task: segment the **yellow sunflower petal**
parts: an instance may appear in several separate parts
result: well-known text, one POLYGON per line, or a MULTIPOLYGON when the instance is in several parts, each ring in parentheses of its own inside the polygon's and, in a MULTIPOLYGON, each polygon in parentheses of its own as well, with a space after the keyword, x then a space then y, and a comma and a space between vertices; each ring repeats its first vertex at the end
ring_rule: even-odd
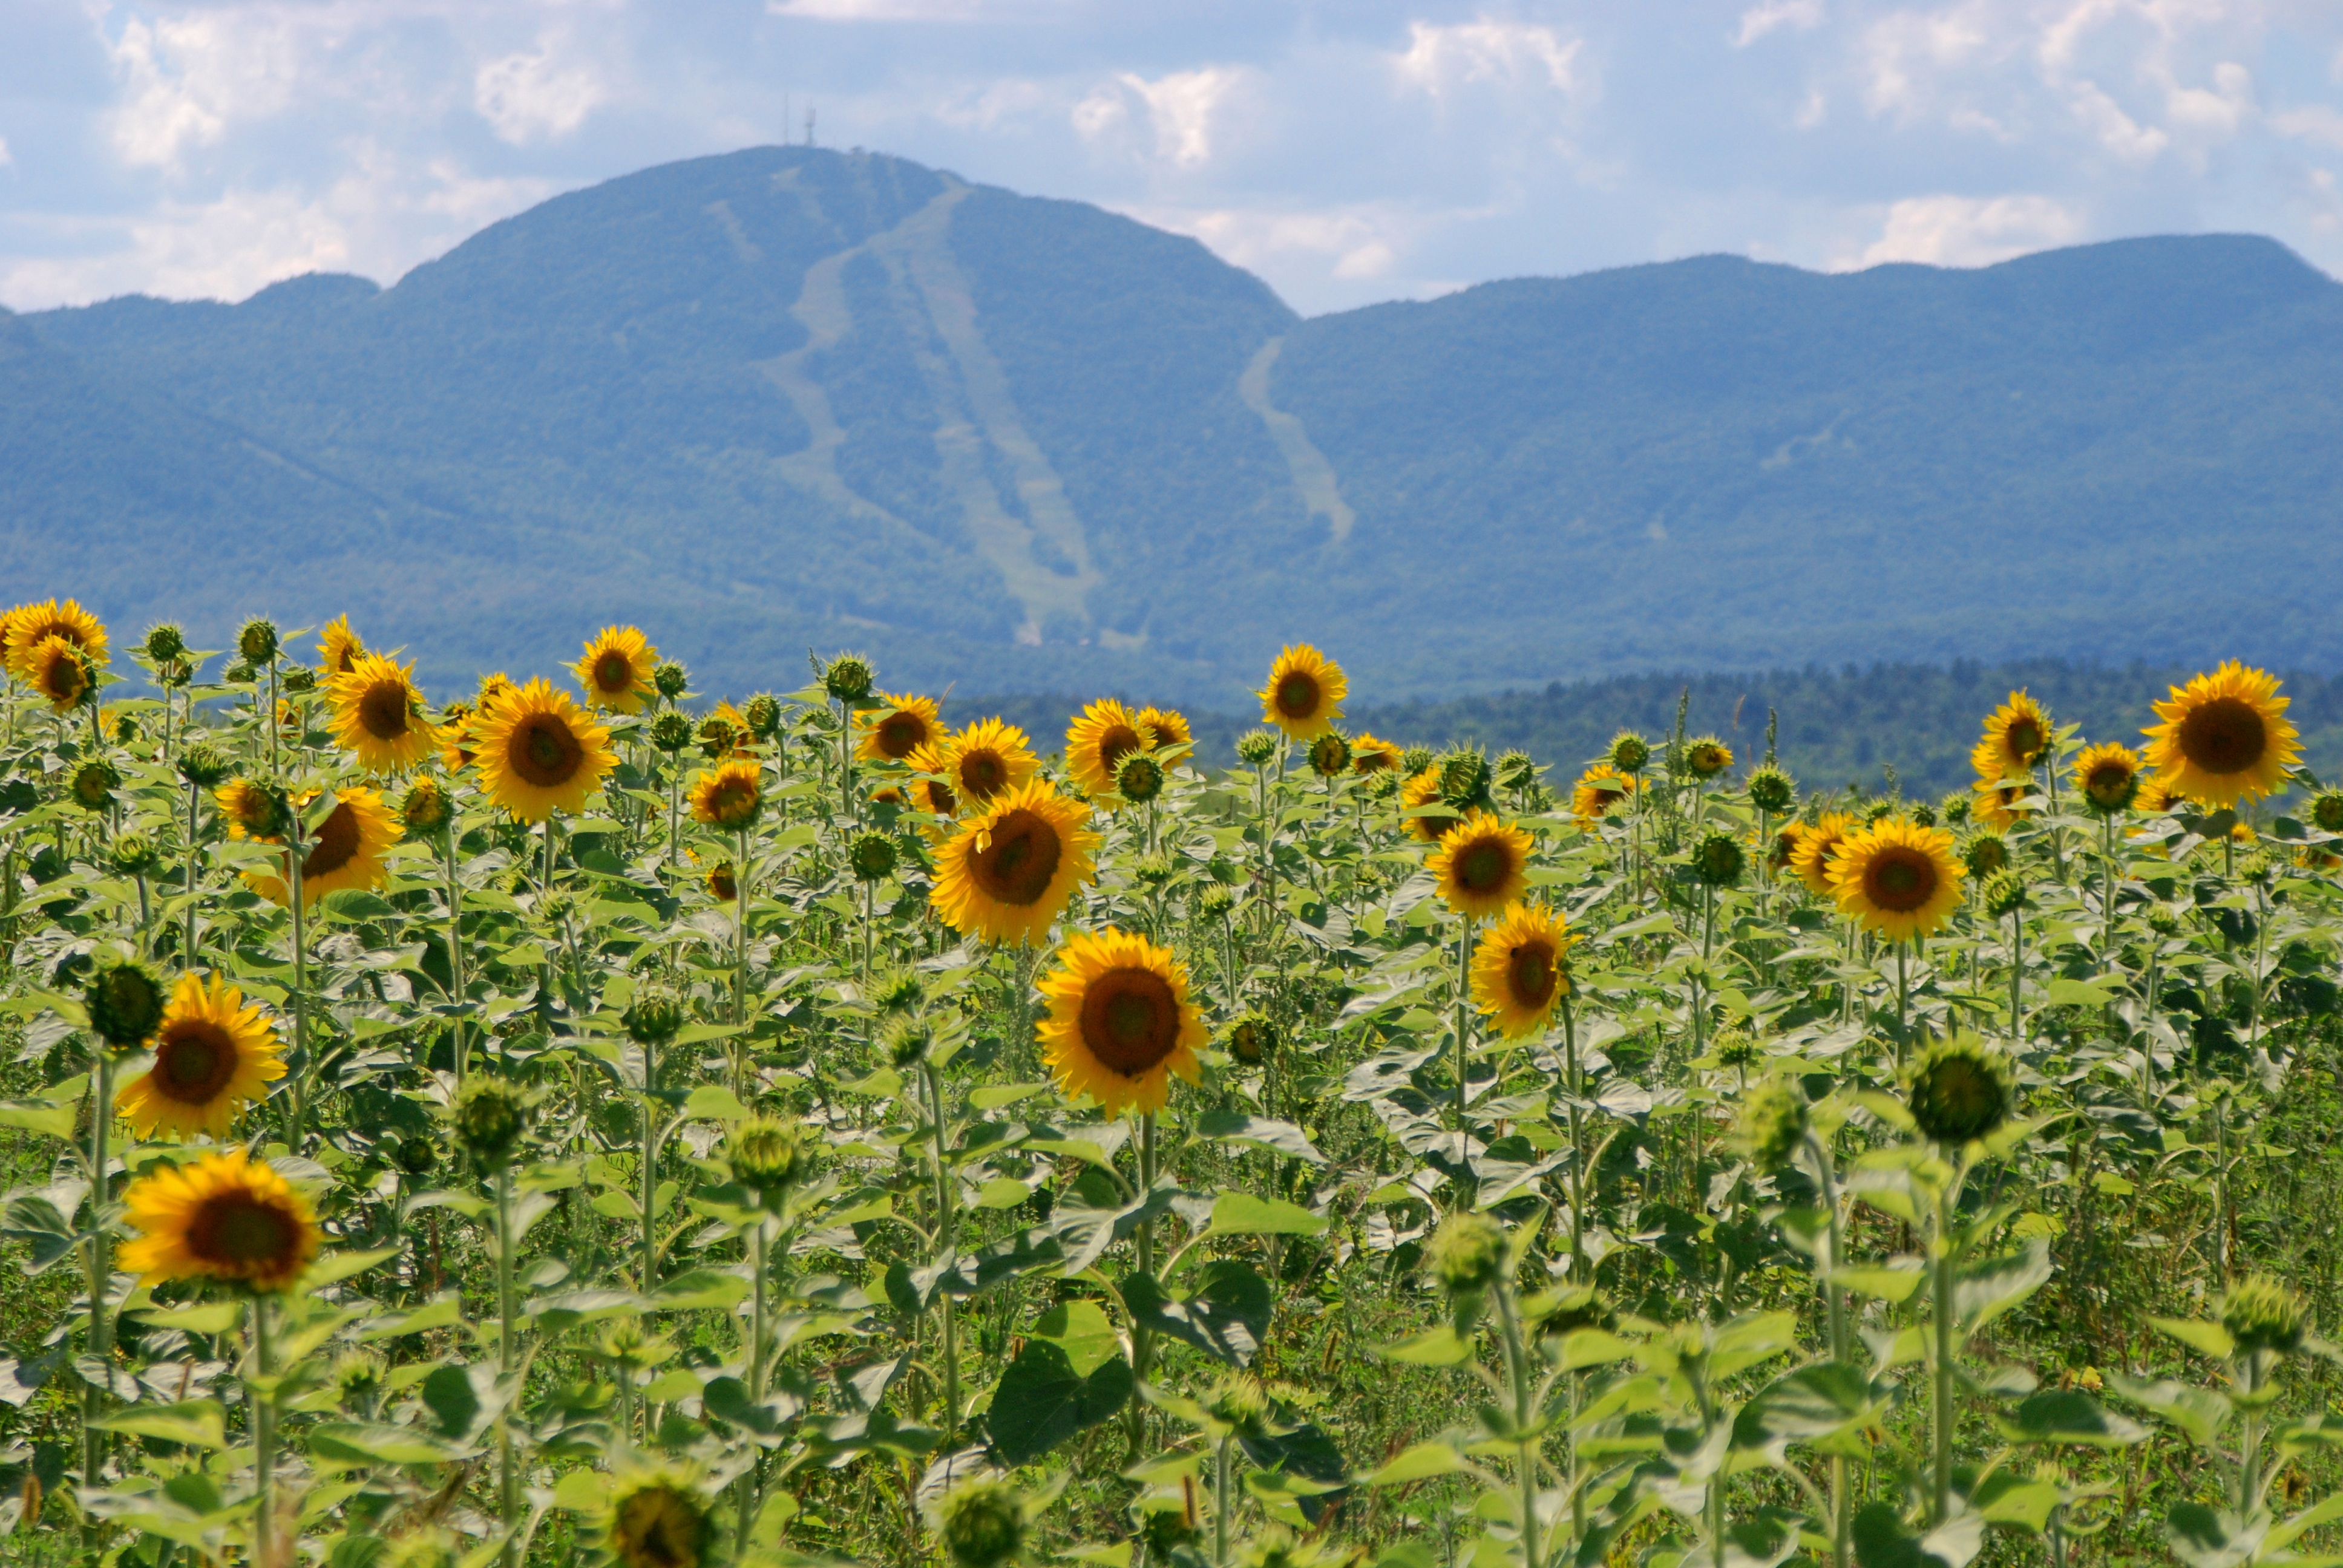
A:
POLYGON ((493 697, 470 727, 473 747, 487 792, 500 806, 526 822, 542 822, 557 809, 576 814, 618 759, 608 749, 609 732, 541 678, 522 688, 493 697))
POLYGON ((116 1111, 142 1138, 203 1133, 224 1139, 242 1107, 266 1098, 267 1084, 286 1075, 281 1041, 259 1006, 246 1003, 240 990, 218 979, 188 973, 180 976, 156 1035, 152 1067, 116 1092, 116 1111))
POLYGON ((1047 1063, 1068 1099, 1089 1096, 1110 1114, 1161 1109, 1173 1073, 1193 1082, 1201 1076, 1200 1052, 1209 1038, 1201 1012, 1190 1000, 1189 977, 1172 951, 1137 934, 1111 929, 1094 934, 1077 934, 1061 950, 1058 967, 1038 985, 1051 1010, 1037 1030, 1047 1063))
POLYGON ((2200 674, 2153 706, 2162 723, 2148 729, 2147 762, 2168 789, 2213 808, 2233 807, 2242 800, 2276 792, 2300 753, 2298 729, 2284 716, 2291 701, 2279 694, 2279 681, 2267 672, 2231 661, 2210 674, 2200 674))
POLYGON ((1496 914, 1520 899, 1527 889, 1528 862, 1534 845, 1527 832, 1489 812, 1477 810, 1443 835, 1437 850, 1427 859, 1426 868, 1433 876, 1440 896, 1456 911, 1477 918, 1496 914))
POLYGON ((1544 904, 1516 903, 1508 907, 1501 920, 1483 933, 1475 944, 1470 972, 1472 992, 1476 1004, 1503 1037, 1518 1040, 1544 1030, 1571 984, 1564 960, 1577 938, 1567 930, 1564 919, 1544 904))
POLYGON ((133 1182, 125 1192, 126 1218, 138 1235, 123 1247, 119 1263, 148 1283, 176 1280, 213 1280, 236 1282, 263 1292, 283 1291, 297 1280, 320 1250, 321 1233, 310 1203, 277 1171, 236 1149, 176 1167, 166 1166, 133 1182))
POLYGON ((965 935, 1031 944, 1040 941, 1077 889, 1095 879, 1094 854, 1102 836, 1083 827, 1091 809, 1037 779, 996 798, 961 825, 938 852, 930 900, 941 920, 965 935))
POLYGON ((1950 832, 1889 816, 1847 839, 1829 865, 1830 891, 1843 911, 1876 934, 1896 941, 1926 937, 1939 928, 1958 906, 1965 872, 1950 832))
POLYGON ((1276 725, 1293 739, 1306 741, 1328 731, 1341 716, 1341 706, 1347 694, 1347 680, 1340 666, 1328 659, 1312 645, 1287 645, 1272 666, 1266 686, 1256 694, 1262 702, 1263 720, 1276 725))

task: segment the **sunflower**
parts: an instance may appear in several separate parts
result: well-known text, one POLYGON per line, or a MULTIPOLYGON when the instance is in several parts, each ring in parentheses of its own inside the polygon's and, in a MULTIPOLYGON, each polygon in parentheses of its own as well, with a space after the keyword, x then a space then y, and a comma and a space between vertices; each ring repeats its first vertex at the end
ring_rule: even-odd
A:
POLYGON ((521 689, 505 672, 499 671, 484 676, 479 683, 470 708, 484 719, 491 714, 495 707, 521 689))
POLYGON ((1267 684, 1259 694, 1264 720, 1275 724, 1292 739, 1306 741, 1327 730, 1341 715, 1341 705, 1347 693, 1347 680, 1339 666, 1327 659, 1312 646, 1302 644, 1285 647, 1271 668, 1267 684))
POLYGON ((745 716, 728 701, 719 703, 699 726, 695 733, 703 753, 711 759, 725 757, 748 760, 756 757, 756 737, 745 716))
POLYGON ((154 1040, 154 1063, 146 1073, 123 1086, 116 1099, 116 1111, 142 1139, 166 1132, 180 1136, 199 1132, 225 1138, 241 1107, 266 1097, 266 1084, 285 1076, 281 1041, 258 1006, 246 1003, 241 991, 214 975, 206 980, 191 972, 180 976, 154 1040))
POLYGON ((1090 703, 1068 729, 1065 755, 1068 768, 1079 788, 1092 798, 1110 797, 1115 794, 1116 772, 1124 756, 1148 749, 1147 734, 1139 727, 1138 719, 1117 699, 1103 699, 1090 703))
POLYGON ((637 628, 610 626, 584 644, 582 657, 571 669, 593 706, 626 714, 639 713, 646 701, 657 695, 651 678, 659 661, 658 650, 648 643, 645 634, 637 628))
POLYGON ((1831 866, 1855 826, 1854 818, 1848 813, 1826 812, 1815 823, 1805 829, 1791 865, 1810 892, 1824 897, 1832 895, 1831 866))
POLYGON ((1843 910, 1875 933, 1896 940, 1926 937, 1941 926, 1958 904, 1964 870, 1949 832, 1888 816, 1845 840, 1829 869, 1830 890, 1843 910))
POLYGON ((1477 810, 1444 833, 1425 866, 1434 878, 1440 896, 1456 911, 1473 917, 1492 916, 1520 899, 1527 889, 1527 868, 1534 842, 1526 832, 1490 812, 1477 810))
MULTIPOLYGON (((1403 813, 1440 803, 1441 769, 1434 766, 1420 771, 1403 782, 1400 793, 1400 803, 1403 813)), ((1460 824, 1462 819, 1452 814, 1434 813, 1403 818, 1409 834, 1418 841, 1436 845, 1446 832, 1460 824)))
POLYGON ((1973 784, 1972 818, 1976 823, 1998 830, 2005 829, 2029 817, 2031 812, 2017 803, 2032 791, 2026 779, 2001 782, 1981 776, 1973 784))
POLYGON ((725 1526, 697 1469, 675 1464, 647 1465, 636 1461, 612 1475, 598 1492, 607 1502, 589 1517, 589 1532, 608 1561, 620 1568, 707 1568, 725 1557, 725 1526))
POLYGON ((1177 766, 1192 755, 1194 742, 1192 729, 1185 715, 1176 710, 1151 706, 1141 710, 1134 716, 1136 725, 1145 738, 1148 750, 1177 753, 1169 766, 1177 766))
POLYGON ((376 772, 395 772, 412 768, 430 754, 435 736, 424 719, 422 699, 412 679, 412 664, 403 668, 386 656, 360 654, 348 670, 329 676, 326 686, 334 709, 333 727, 337 741, 355 754, 362 765, 376 772))
POLYGON ((347 615, 337 618, 323 629, 318 639, 319 667, 327 678, 351 673, 367 655, 361 640, 351 628, 347 615))
POLYGON ((557 809, 577 813, 617 759, 608 748, 608 732, 541 678, 487 708, 474 728, 474 742, 485 787, 496 802, 527 823, 542 822, 557 809))
MULTIPOLYGON (((383 854, 399 840, 400 831, 395 814, 374 790, 354 787, 337 791, 337 805, 317 827, 301 865, 303 903, 306 910, 327 893, 339 890, 380 888, 388 879, 383 854)), ((244 879, 255 893, 282 907, 289 904, 289 891, 282 876, 247 871, 244 879)))
POLYGON ((9 613, 5 631, 5 658, 9 671, 28 684, 37 685, 33 660, 34 652, 51 638, 60 638, 85 655, 92 668, 103 668, 108 658, 108 638, 103 624, 72 599, 59 602, 54 598, 38 604, 26 604, 9 613))
POLYGON ((250 779, 236 779, 218 787, 215 792, 216 803, 227 823, 232 839, 250 839, 269 842, 280 842, 287 807, 283 798, 269 788, 250 779))
POLYGON ((1627 804, 1638 787, 1636 778, 1609 763, 1598 763, 1587 769, 1576 782, 1573 790, 1572 811, 1581 828, 1590 828, 1627 804))
POLYGON ((1482 1012, 1491 1017, 1502 1036, 1516 1039, 1541 1032, 1547 1025, 1561 998, 1571 990, 1564 957, 1577 938, 1567 931, 1564 920, 1545 904, 1516 902, 1477 940, 1471 968, 1472 990, 1482 1012))
POLYGON ((1364 776, 1398 769, 1404 759, 1402 749, 1394 743, 1365 733, 1352 738, 1352 766, 1354 773, 1364 776))
POLYGON ((2134 809, 2143 815, 2166 815, 2194 809, 2194 803, 2173 788, 2169 781, 2150 776, 2142 779, 2134 799, 2134 809))
POLYGON ((149 1283, 178 1280, 227 1281, 263 1293, 285 1290, 295 1282, 317 1254, 322 1236, 310 1204, 277 1171, 236 1149, 178 1167, 166 1167, 132 1183, 125 1194, 126 1219, 141 1234, 123 1247, 120 1265, 149 1283))
POLYGON ((51 635, 30 648, 17 673, 38 694, 48 700, 55 713, 66 714, 88 699, 95 670, 88 655, 80 646, 61 635, 51 635))
POLYGON ((942 731, 939 722, 940 706, 935 699, 920 696, 890 694, 879 693, 880 707, 858 713, 856 722, 864 733, 855 755, 865 761, 902 762, 918 748, 941 739, 942 731))
MULTIPOLYGON (((948 820, 957 815, 960 798, 951 783, 952 767, 948 742, 943 745, 929 744, 913 752, 906 763, 915 777, 909 781, 907 802, 922 812, 948 820)), ((943 830, 942 825, 930 825, 926 830, 932 839, 943 830)))
POLYGON ((704 879, 704 885, 712 899, 721 903, 732 903, 739 898, 739 886, 733 861, 725 859, 711 865, 704 879))
POLYGON ((728 829, 748 826, 756 820, 763 802, 761 766, 754 760, 735 759, 726 761, 712 770, 701 770, 689 790, 689 802, 694 820, 707 826, 728 829))
POLYGON ((1061 1092, 1070 1100, 1088 1093, 1110 1116, 1130 1109, 1155 1111, 1165 1104, 1170 1074, 1176 1072, 1192 1084, 1200 1079, 1199 1052, 1209 1038, 1201 1012, 1189 998, 1189 977, 1172 951, 1138 934, 1110 929, 1098 934, 1075 934, 1061 952, 1059 967, 1038 985, 1051 1010, 1036 1032, 1061 1092))
POLYGON ((2110 817, 2131 807, 2139 790, 2143 760, 2134 749, 2117 743, 2103 743, 2087 748, 2077 757, 2073 772, 2075 785, 2094 809, 2110 817))
POLYGON ((2026 777, 2048 749, 2055 735, 2048 714, 2026 691, 2017 690, 1985 720, 1982 740, 1971 757, 1979 779, 1991 781, 2026 777))
POLYGON ((1775 829, 1765 852, 1765 865, 1769 871, 1778 873, 1794 869, 1797 852, 1809 831, 1807 825, 1793 819, 1775 829))
POLYGON ((2279 695, 2278 678, 2231 660, 2209 675, 2198 675, 2152 706, 2162 723, 2148 729, 2147 762, 2172 789, 2210 807, 2234 807, 2240 799, 2268 795, 2278 789, 2299 753, 2298 730, 2283 717, 2291 700, 2279 695))
POLYGON ((1091 809, 1038 779, 997 797, 963 823, 939 852, 930 900, 941 920, 963 934, 1030 944, 1038 942, 1079 886, 1095 880, 1094 853, 1101 836, 1083 827, 1091 809))
POLYGON ((970 802, 983 803, 1028 782, 1039 766, 1025 731, 997 718, 985 719, 959 731, 941 749, 948 768, 939 770, 949 776, 959 797, 970 802))
POLYGON ((459 700, 448 703, 442 710, 442 721, 434 732, 435 739, 440 744, 442 763, 450 773, 459 772, 473 763, 476 754, 470 732, 475 715, 473 705, 459 700))
POLYGON ((1722 739, 1713 736, 1703 736, 1686 743, 1684 754, 1684 763, 1697 778, 1704 780, 1730 769, 1735 760, 1733 750, 1722 739))

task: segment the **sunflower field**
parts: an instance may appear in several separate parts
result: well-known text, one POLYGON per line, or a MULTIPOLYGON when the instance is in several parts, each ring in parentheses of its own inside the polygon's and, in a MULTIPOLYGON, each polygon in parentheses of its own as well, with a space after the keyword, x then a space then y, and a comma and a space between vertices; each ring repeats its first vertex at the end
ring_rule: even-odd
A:
POLYGON ((1180 712, 1100 699, 1059 739, 880 686, 863 658, 816 659, 799 690, 711 702, 635 628, 608 628, 558 672, 436 704, 341 620, 312 638, 254 619, 220 652, 163 625, 126 648, 72 600, 7 611, 0 988, 0 1559, 144 1568, 1091 1563, 1120 1568, 1718 1568, 2343 1563, 2343 1422, 2331 1417, 2343 1109, 2343 800, 2309 769, 2277 680, 2233 664, 2180 684, 2127 735, 2080 736, 2023 690, 1982 720, 1972 788, 1938 801, 1802 790, 1779 765, 1704 735, 1623 733, 1579 774, 1345 731, 1343 672, 1315 648, 1284 650, 1230 772, 1205 774, 1180 712))

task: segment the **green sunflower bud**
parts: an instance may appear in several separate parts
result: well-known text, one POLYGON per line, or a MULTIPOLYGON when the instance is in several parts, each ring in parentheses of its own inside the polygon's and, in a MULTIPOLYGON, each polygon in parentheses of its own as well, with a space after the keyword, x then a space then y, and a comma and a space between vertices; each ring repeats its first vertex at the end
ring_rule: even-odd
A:
POLYGON ((1437 755, 1429 748, 1419 745, 1407 748, 1403 752, 1401 768, 1395 771, 1402 775, 1413 778, 1433 765, 1437 755))
POLYGON ((875 678, 870 663, 858 656, 842 654, 829 663, 822 673, 825 689, 831 699, 849 704, 859 702, 870 695, 875 678))
POLYGON ((437 1143, 432 1139, 418 1135, 402 1141, 397 1150, 395 1159, 399 1169, 409 1176, 422 1176, 431 1171, 437 1165, 439 1151, 437 1143))
POLYGON ((736 1183, 758 1193, 765 1206, 777 1208, 791 1188, 808 1175, 812 1160, 804 1131, 798 1122, 758 1114, 733 1124, 723 1146, 728 1169, 736 1183))
POLYGON ((1116 791, 1123 799, 1137 804, 1144 804, 1156 799, 1161 792, 1164 782, 1163 769, 1154 758, 1142 752, 1125 756, 1118 765, 1115 775, 1116 791))
POLYGON ((176 769, 184 780, 200 789, 210 789, 221 783, 229 775, 230 764, 210 743, 198 741, 182 750, 176 762, 176 769))
POLYGON ((85 811, 96 813, 108 809, 114 804, 114 791, 121 783, 121 774, 113 765, 102 759, 92 759, 79 764, 70 779, 69 790, 74 802, 85 811))
POLYGON ((1308 760, 1313 771, 1321 778, 1332 779, 1345 773, 1351 766, 1352 753, 1349 740, 1338 731, 1330 730, 1313 739, 1308 750, 1308 760))
POLYGON ((1983 880, 2009 869, 2010 854, 2006 839, 1999 832, 1985 829, 1977 832, 1970 838, 1963 851, 1963 859, 1971 877, 1983 880))
POLYGON ((2309 1332, 2302 1300, 2273 1276, 2258 1272, 2232 1284, 2220 1302, 2218 1322, 2241 1352, 2290 1355, 2300 1349, 2309 1332))
POLYGON ((2343 833, 2343 791, 2328 790, 2318 795, 2312 804, 2310 815, 2314 823, 2320 830, 2330 833, 2343 833))
POLYGON ((876 884, 892 875, 899 861, 899 850, 896 841, 885 832, 867 830, 857 835, 850 844, 848 859, 853 875, 859 881, 876 884))
POLYGON ((111 862, 117 874, 133 877, 143 877, 152 875, 161 865, 161 853, 150 837, 136 832, 119 835, 111 847, 111 862))
POLYGON ((1787 772, 1777 767, 1761 767, 1749 776, 1745 790, 1752 805, 1775 816, 1788 812, 1795 805, 1796 792, 1795 781, 1787 772))
POLYGON ((1508 1261, 1508 1239, 1503 1226, 1493 1218, 1483 1213, 1460 1213, 1444 1221, 1427 1244, 1423 1257, 1436 1282, 1452 1298, 1476 1297, 1502 1280, 1508 1261))
POLYGON ((1621 772, 1630 775, 1639 774, 1648 766, 1651 757, 1650 743, 1636 732, 1623 730, 1615 736, 1611 743, 1608 755, 1611 765, 1621 772))
POLYGON ((287 666, 280 675, 282 689, 289 695, 307 694, 317 689, 317 676, 315 670, 304 666, 287 666))
POLYGON ((1764 1169, 1776 1169, 1787 1163, 1805 1139, 1808 1124, 1808 1107, 1803 1095, 1789 1081, 1775 1077, 1753 1088, 1743 1102, 1738 1131, 1739 1141, 1755 1164, 1764 1169))
POLYGON ((926 1020, 916 1018, 898 1019, 890 1024, 884 1037, 884 1043, 890 1063, 899 1070, 906 1070, 925 1060, 934 1045, 934 1030, 926 1020))
POLYGON ((1927 802, 1916 800, 1907 804, 1906 814, 1908 819, 1916 825, 1924 827, 1935 827, 1937 823, 1937 815, 1935 807, 1927 802))
POLYGON ((663 660, 655 667, 652 678, 654 688, 664 699, 671 703, 680 699, 689 688, 689 674, 685 666, 676 660, 663 660))
POLYGON ((640 1045, 659 1046, 672 1040, 686 1021, 687 1010, 684 999, 671 989, 655 985, 639 988, 622 1018, 628 1037, 640 1045))
POLYGON ((381 1356, 365 1349, 353 1349, 336 1358, 330 1372, 341 1404, 366 1418, 371 1417, 387 1386, 389 1366, 381 1356))
POLYGON ((1468 749, 1453 751, 1441 759, 1438 785, 1441 800, 1460 810, 1488 808, 1490 801, 1489 792, 1493 776, 1487 757, 1476 749, 1468 749))
POLYGON ((246 621, 238 631, 236 641, 237 654, 246 664, 255 667, 266 666, 275 659, 279 648, 279 635, 275 623, 265 618, 255 618, 246 621))
POLYGON ((147 658, 156 666, 181 660, 188 652, 183 629, 176 624, 163 623, 150 629, 145 639, 144 647, 147 658))
POLYGON ((1965 825, 1971 819, 1973 798, 1969 792, 1955 790, 1947 793, 1939 799, 1936 806, 1938 819, 1947 827, 1957 828, 1965 825))
POLYGON ((1745 1067, 1757 1061, 1762 1054, 1756 1043, 1746 1031, 1737 1029, 1725 1029, 1715 1036, 1710 1053, 1721 1068, 1735 1069, 1745 1067))
POLYGON ((1264 1436, 1274 1410, 1267 1389, 1258 1379, 1239 1372, 1217 1378, 1200 1402, 1207 1414, 1242 1437, 1264 1436))
POLYGON ((1936 1143, 1956 1148, 1989 1135, 2006 1123, 2016 1104, 2014 1076, 2003 1055, 1973 1035, 1957 1034, 1928 1045, 1914 1066, 1909 1078, 1909 1107, 1921 1133, 1936 1143))
POLYGON ((1705 835, 1694 849, 1692 859, 1693 869, 1699 880, 1711 887, 1731 887, 1739 882, 1745 869, 1746 857, 1744 848, 1733 835, 1721 831, 1714 831, 1705 835))
POLYGON ((1985 881, 1980 893, 1982 905, 1988 917, 1995 920, 2006 919, 2024 909, 2029 901, 2027 889, 2023 878, 2014 871, 2003 870, 1993 875, 1985 881))
POLYGON ((925 999, 925 980, 917 970, 902 970, 881 977, 871 988, 870 1000, 881 1013, 900 1015, 915 1011, 925 999))
POLYGON ((1236 748, 1238 755, 1246 765, 1258 769, 1266 766, 1276 754, 1277 741, 1267 730, 1256 729, 1241 738, 1236 748))
POLYGON ((1232 910, 1236 900, 1236 895, 1231 888, 1217 882, 1205 886, 1196 897, 1196 910, 1199 917, 1207 920, 1224 920, 1232 910))
POLYGON ((99 968, 88 978, 82 996, 92 1032, 115 1050, 130 1050, 150 1040, 161 1025, 167 1000, 162 981, 143 964, 118 960, 99 968))
POLYGON ((478 1074, 468 1079, 449 1108, 448 1118, 457 1141, 485 1169, 495 1170, 508 1166, 524 1145, 535 1118, 536 1098, 516 1084, 491 1075, 478 1074))
POLYGON ((760 741, 769 741, 778 731, 781 718, 781 708, 778 700, 769 694, 759 694, 749 699, 742 710, 743 719, 754 738, 760 741))
POLYGON ((950 1490, 933 1510, 936 1532, 955 1568, 996 1568, 1015 1559, 1022 1549, 1026 1523, 1022 1498, 1006 1480, 985 1478, 964 1482, 950 1490))
POLYGON ((1534 783, 1539 770, 1534 759, 1526 752, 1517 749, 1509 749, 1499 757, 1494 765, 1495 777, 1499 786, 1509 791, 1520 792, 1534 783))
POLYGON ((649 737, 654 748, 671 756, 680 753, 692 742, 693 729, 689 719, 681 713, 670 709, 659 714, 650 727, 649 737))
POLYGON ((418 837, 427 837, 436 834, 447 826, 453 818, 453 802, 447 792, 436 779, 427 776, 417 778, 402 797, 400 807, 402 822, 408 832, 418 837))

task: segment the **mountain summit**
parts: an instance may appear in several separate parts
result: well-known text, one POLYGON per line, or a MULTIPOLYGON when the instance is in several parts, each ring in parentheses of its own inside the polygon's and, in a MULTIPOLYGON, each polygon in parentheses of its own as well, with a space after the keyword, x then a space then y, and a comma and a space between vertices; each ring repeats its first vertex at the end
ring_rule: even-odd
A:
POLYGON ((8 591, 76 594, 126 625, 176 615, 214 647, 243 611, 314 622, 347 608, 373 644, 407 643, 442 682, 498 666, 540 670, 608 619, 637 619, 710 691, 796 684, 806 648, 870 650, 891 687, 1100 689, 1229 705, 1282 639, 1319 639, 1376 696, 1484 689, 1640 668, 2051 655, 2183 661, 2231 654, 2343 668, 2335 587, 2343 560, 2343 288, 2268 239, 2155 238, 2056 251, 1973 272, 1900 266, 1833 276, 1721 256, 1499 285, 1308 320, 1195 243, 1082 205, 1021 196, 890 157, 789 146, 663 166, 543 203, 382 289, 356 277, 295 278, 236 306, 133 299, 0 319, 0 492, 14 522, 8 591), (2280 580, 2248 576, 2246 559, 2294 562, 2280 580))

